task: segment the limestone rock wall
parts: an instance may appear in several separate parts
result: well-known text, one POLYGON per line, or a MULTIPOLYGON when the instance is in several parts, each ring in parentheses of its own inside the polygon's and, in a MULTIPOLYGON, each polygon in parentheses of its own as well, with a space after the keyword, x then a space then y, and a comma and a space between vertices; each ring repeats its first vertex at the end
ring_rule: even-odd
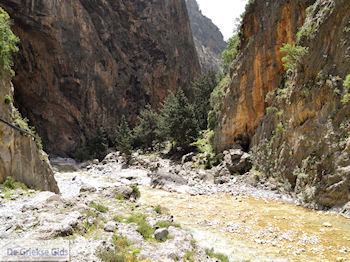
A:
POLYGON ((248 148, 252 136, 258 126, 260 119, 264 116, 266 107, 270 106, 265 101, 265 97, 268 92, 274 90, 280 85, 284 71, 281 60, 282 56, 280 49, 283 43, 293 43, 298 28, 304 23, 305 15, 306 1, 298 0, 293 1, 285 0, 280 0, 266 1, 256 0, 249 8, 243 22, 240 38, 241 38, 241 46, 235 66, 231 70, 231 82, 227 90, 226 90, 215 138, 215 146, 221 151, 230 148, 236 143, 242 144, 248 148))
POLYGON ((222 52, 226 49, 227 44, 224 40, 223 36, 219 29, 210 19, 203 15, 199 8, 198 4, 196 0, 186 0, 187 7, 194 39, 196 48, 199 58, 202 70, 202 71, 206 72, 211 69, 217 71, 221 70, 222 66, 221 57, 222 52))
POLYGON ((350 2, 345 0, 290 1, 284 0, 267 1, 257 0, 250 6, 244 19, 240 37, 242 42, 236 63, 231 69, 231 83, 226 90, 219 122, 214 141, 217 148, 223 150, 232 147, 236 142, 253 151, 253 167, 280 182, 289 190, 293 190, 302 201, 330 207, 347 203, 350 199, 350 103, 343 100, 348 91, 344 85, 345 79, 350 73, 350 2), (283 42, 308 48, 307 54, 301 57, 297 65, 286 73, 281 60, 283 55, 280 51, 283 42))
POLYGON ((148 103, 157 108, 170 91, 174 91, 181 87, 190 94, 190 84, 200 70, 199 64, 193 41, 185 0, 54 0, 2 0, 0 4, 11 16, 14 20, 13 30, 21 39, 20 51, 15 58, 15 66, 16 76, 13 81, 15 88, 15 100, 22 113, 29 118, 36 127, 43 140, 46 150, 50 153, 62 155, 71 154, 78 148, 84 145, 98 127, 103 126, 108 132, 110 139, 114 139, 115 128, 124 113, 130 122, 136 121, 137 113, 148 103))
POLYGON ((308 48, 308 53, 303 58, 299 66, 290 74, 273 99, 271 110, 262 120, 252 140, 251 146, 268 155, 265 162, 278 178, 289 182, 294 190, 303 201, 314 202, 329 207, 343 204, 350 201, 350 102, 346 102, 342 99, 348 92, 344 86, 344 80, 350 73, 350 2, 345 0, 318 0, 308 8, 308 15, 302 28, 308 32, 295 43, 308 48), (263 145, 266 140, 268 144, 263 145))
MULTIPOLYGON (((17 181, 21 182, 30 187, 52 192, 59 193, 59 191, 50 164, 44 158, 43 152, 40 151, 32 137, 23 135, 18 131, 1 122, 0 123, 0 183, 4 182, 8 176, 14 177, 17 181)), ((12 102, 8 98, 13 96, 13 87, 10 81, 8 81, 2 78, 0 81, 0 117, 5 120, 11 123, 12 121, 11 116, 13 109, 12 102)))

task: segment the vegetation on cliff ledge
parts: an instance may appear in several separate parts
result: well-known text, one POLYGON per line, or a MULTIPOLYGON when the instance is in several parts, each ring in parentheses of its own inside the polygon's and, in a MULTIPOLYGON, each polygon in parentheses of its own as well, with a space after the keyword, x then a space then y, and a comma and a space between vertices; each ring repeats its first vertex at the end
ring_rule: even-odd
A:
POLYGON ((0 9, 0 77, 2 76, 3 72, 11 72, 12 76, 14 72, 11 68, 13 65, 12 57, 12 53, 18 51, 18 48, 16 44, 19 42, 19 39, 15 36, 11 30, 10 25, 10 18, 8 14, 1 8, 0 9))

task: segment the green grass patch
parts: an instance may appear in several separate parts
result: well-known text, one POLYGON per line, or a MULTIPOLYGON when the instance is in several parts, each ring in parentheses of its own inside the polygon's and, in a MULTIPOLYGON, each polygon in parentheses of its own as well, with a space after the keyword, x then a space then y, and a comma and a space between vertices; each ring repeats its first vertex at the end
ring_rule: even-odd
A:
POLYGON ((146 219, 146 215, 145 215, 141 213, 133 213, 128 217, 126 219, 126 223, 134 223, 139 224, 140 222, 145 220, 146 219))
POLYGON ((153 235, 155 231, 155 229, 150 226, 146 221, 143 221, 138 224, 137 232, 138 232, 142 235, 145 240, 151 240, 153 239, 153 235))
POLYGON ((96 203, 92 201, 90 204, 90 207, 94 208, 97 211, 103 213, 105 213, 109 211, 109 208, 101 204, 96 204, 96 203))
POLYGON ((194 261, 193 257, 195 253, 193 251, 189 251, 184 255, 183 260, 185 261, 194 262, 195 260, 194 261))
POLYGON ((12 99, 10 95, 6 94, 4 97, 4 100, 5 104, 9 104, 12 103, 12 99))
POLYGON ((149 223, 146 220, 147 216, 141 213, 134 213, 127 217, 125 222, 128 223, 136 223, 138 226, 137 231, 142 235, 144 239, 150 241, 154 240, 153 236, 155 229, 151 227, 149 223))
POLYGON ((123 201, 121 200, 125 200, 124 196, 121 194, 117 194, 115 197, 115 199, 123 201))
POLYGON ((16 189, 20 188, 24 190, 28 190, 27 186, 20 182, 17 182, 12 176, 8 176, 4 182, 3 184, 0 184, 0 188, 11 189, 16 189))
POLYGON ((160 205, 156 205, 158 206, 154 207, 154 211, 158 214, 162 214, 163 212, 162 211, 162 207, 160 205))
POLYGON ((131 247, 132 243, 128 241, 125 237, 120 235, 114 234, 112 238, 112 242, 115 248, 111 250, 105 251, 101 251, 98 255, 101 260, 107 262, 135 262, 139 261, 136 255, 140 253, 140 249, 136 249, 131 247))
POLYGON ((87 215, 85 216, 89 217, 97 217, 98 216, 96 212, 92 210, 85 210, 80 213, 87 215))
POLYGON ((205 251, 208 256, 212 258, 216 258, 222 262, 229 262, 229 258, 225 255, 221 253, 215 253, 213 248, 211 249, 206 249, 205 251))
POLYGON ((135 194, 136 198, 137 199, 141 197, 141 193, 139 189, 136 185, 131 185, 132 190, 133 188, 133 193, 135 194))
POLYGON ((115 215, 113 218, 114 221, 121 223, 125 223, 126 222, 126 218, 121 216, 115 215))
POLYGON ((173 225, 173 223, 169 221, 163 220, 159 221, 155 224, 156 227, 163 228, 168 228, 173 225))

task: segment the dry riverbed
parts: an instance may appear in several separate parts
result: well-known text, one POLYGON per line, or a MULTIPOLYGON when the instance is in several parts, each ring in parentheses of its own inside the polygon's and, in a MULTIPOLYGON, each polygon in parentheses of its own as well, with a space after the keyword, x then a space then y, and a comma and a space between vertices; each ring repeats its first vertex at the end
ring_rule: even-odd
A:
POLYGON ((53 161, 56 171, 55 175, 62 195, 25 189, 2 190, 0 197, 0 242, 13 238, 66 239, 71 240, 71 253, 72 261, 101 261, 98 255, 99 251, 115 250, 114 244, 124 238, 128 240, 123 252, 133 254, 143 261, 210 261, 217 261, 205 254, 205 249, 214 247, 215 251, 226 254, 231 261, 350 261, 350 220, 342 216, 304 208, 294 204, 291 197, 280 192, 258 189, 244 183, 236 177, 221 185, 214 184, 210 175, 203 171, 190 169, 185 166, 175 166, 168 160, 155 159, 154 156, 138 156, 129 168, 118 155, 112 153, 103 162, 80 166, 70 160, 64 159, 57 159, 53 161), (155 238, 155 229, 167 227, 167 236, 160 241, 155 238), (141 198, 137 200, 131 185, 137 185, 141 190, 141 198), (163 171, 154 175, 154 165, 163 171), (139 229, 144 225, 147 232, 139 229))

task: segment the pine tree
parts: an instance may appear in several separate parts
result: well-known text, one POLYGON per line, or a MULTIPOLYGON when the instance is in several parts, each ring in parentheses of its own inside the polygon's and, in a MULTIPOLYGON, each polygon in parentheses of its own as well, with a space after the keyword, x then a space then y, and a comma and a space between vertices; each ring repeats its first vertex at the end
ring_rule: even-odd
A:
POLYGON ((135 145, 138 146, 145 148, 151 147, 153 149, 154 142, 155 143, 158 139, 158 131, 157 133, 158 125, 158 118, 159 118, 158 114, 154 111, 150 105, 146 105, 145 109, 141 111, 139 116, 138 117, 139 123, 134 129, 135 145))
POLYGON ((130 155, 131 153, 133 141, 133 136, 128 124, 124 115, 123 115, 120 123, 117 129, 116 133, 116 137, 115 142, 117 146, 117 149, 122 153, 127 154, 125 155, 130 155))
POLYGON ((197 138, 199 132, 199 128, 197 119, 196 119, 193 107, 188 101, 183 91, 180 88, 175 97, 173 93, 172 93, 167 97, 164 103, 162 108, 161 113, 159 124, 159 132, 162 137, 176 143, 176 145, 181 147, 185 149, 197 138))
POLYGON ((217 85, 217 79, 215 71, 211 70, 206 74, 201 74, 192 85, 195 94, 195 98, 194 107, 196 118, 198 121, 201 130, 207 129, 208 124, 207 120, 209 111, 212 109, 210 103, 210 96, 214 89, 217 85))
POLYGON ((97 129, 93 138, 89 140, 88 145, 88 150, 91 157, 99 159, 101 161, 106 156, 108 147, 108 139, 107 134, 104 128, 102 127, 101 127, 97 129))

